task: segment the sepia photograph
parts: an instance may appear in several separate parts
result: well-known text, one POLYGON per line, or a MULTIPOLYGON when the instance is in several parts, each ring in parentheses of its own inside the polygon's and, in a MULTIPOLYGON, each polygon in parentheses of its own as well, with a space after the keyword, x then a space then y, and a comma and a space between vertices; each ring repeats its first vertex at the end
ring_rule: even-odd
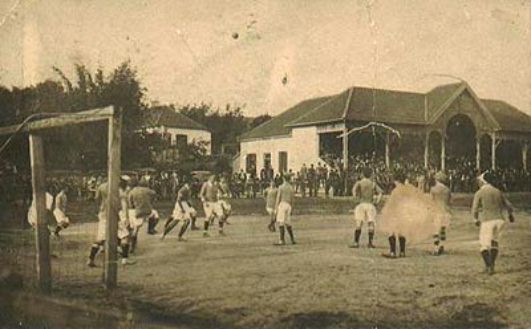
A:
POLYGON ((0 0, 0 329, 527 329, 531 326, 531 0, 0 0))

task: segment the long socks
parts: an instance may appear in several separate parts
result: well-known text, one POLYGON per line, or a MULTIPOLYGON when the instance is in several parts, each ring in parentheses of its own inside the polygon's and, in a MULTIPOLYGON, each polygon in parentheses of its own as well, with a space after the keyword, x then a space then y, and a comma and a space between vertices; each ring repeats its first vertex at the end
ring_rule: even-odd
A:
POLYGON ((396 255, 396 238, 393 234, 392 236, 389 236, 388 241, 389 239, 390 253, 392 255, 396 255))
POLYGON ((294 237, 294 235, 293 230, 291 225, 287 225, 286 228, 288 232, 290 239, 292 243, 292 244, 296 244, 294 237))
POLYGON ((401 257, 405 257, 406 243, 406 238, 401 236, 399 236, 400 254, 401 257))

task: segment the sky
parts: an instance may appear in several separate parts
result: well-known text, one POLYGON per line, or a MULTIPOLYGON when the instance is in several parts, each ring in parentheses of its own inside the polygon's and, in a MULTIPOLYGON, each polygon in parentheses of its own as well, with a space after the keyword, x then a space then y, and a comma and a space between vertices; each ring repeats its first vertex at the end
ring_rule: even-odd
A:
POLYGON ((503 99, 531 115, 531 1, 449 0, 441 1, 419 0, 299 0, 242 1, 228 0, 84 0, 0 0, 0 84, 7 86, 28 86, 50 78, 58 79, 51 67, 57 66, 73 79, 75 63, 83 64, 93 71, 99 68, 109 72, 125 60, 130 60, 147 90, 147 99, 152 102, 183 104, 204 102, 219 106, 227 104, 244 105, 246 114, 252 116, 268 113, 274 115, 307 98, 339 93, 352 85, 411 91, 425 92, 440 84, 457 82, 456 78, 465 79, 481 98, 503 99))

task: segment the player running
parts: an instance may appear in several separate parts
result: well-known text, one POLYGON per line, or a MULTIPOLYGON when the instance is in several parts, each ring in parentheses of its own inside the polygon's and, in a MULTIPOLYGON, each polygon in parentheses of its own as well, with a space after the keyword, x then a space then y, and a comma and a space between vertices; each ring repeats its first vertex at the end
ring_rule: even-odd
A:
MULTIPOLYGON (((98 214, 98 226, 96 239, 94 243, 92 244, 87 265, 90 267, 96 267, 95 258, 97 255, 103 248, 106 237, 107 220, 106 216, 108 209, 107 199, 108 191, 108 182, 103 182, 97 187, 95 194, 95 200, 100 203, 100 206, 98 214)), ((122 252, 121 251, 122 258, 121 263, 124 265, 130 265, 136 262, 129 260, 130 241, 128 212, 127 191, 127 182, 130 177, 124 176, 121 178, 119 192, 120 204, 119 219, 117 237, 120 241, 122 252)))
POLYGON ((183 222, 181 229, 178 236, 178 241, 185 241, 184 235, 191 221, 195 221, 197 214, 196 210, 192 207, 191 200, 191 191, 190 186, 188 181, 186 180, 183 186, 179 189, 173 212, 168 218, 164 226, 164 230, 160 240, 163 240, 168 233, 181 221, 183 222))
POLYGON ((132 187, 128 195, 129 217, 132 226, 131 243, 131 253, 135 253, 138 241, 138 233, 140 228, 146 220, 148 223, 148 234, 155 234, 154 229, 159 219, 158 212, 153 207, 153 202, 157 193, 148 187, 147 188, 148 182, 142 178, 136 187, 136 181, 133 177, 130 182, 132 187))
POLYGON ((373 244, 375 225, 375 220, 377 212, 376 209, 375 204, 379 204, 381 200, 383 192, 381 188, 371 179, 373 173, 371 167, 365 167, 363 170, 363 178, 356 183, 353 188, 352 193, 356 202, 358 203, 354 211, 355 227, 354 238, 353 243, 348 247, 353 248, 359 248, 359 241, 361 234, 363 225, 366 221, 368 228, 368 248, 376 248, 373 244))

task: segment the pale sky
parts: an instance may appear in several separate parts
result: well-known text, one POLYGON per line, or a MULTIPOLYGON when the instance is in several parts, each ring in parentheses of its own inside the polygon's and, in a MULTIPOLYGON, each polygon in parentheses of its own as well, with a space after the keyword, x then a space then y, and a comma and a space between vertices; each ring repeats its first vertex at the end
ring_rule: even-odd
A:
POLYGON ((0 84, 8 86, 27 86, 56 76, 50 67, 57 66, 73 78, 73 63, 81 63, 93 70, 100 67, 109 72, 127 58, 138 69, 141 80, 148 91, 148 100, 180 104, 206 102, 221 106, 227 103, 246 104, 245 110, 248 115, 275 114, 306 98, 337 93, 353 85, 424 92, 439 84, 455 82, 453 78, 441 77, 436 74, 457 76, 467 81, 481 98, 503 99, 531 115, 531 1, 399 0, 349 1, 311 0, 289 1, 177 0, 173 1, 99 0, 0 0, 0 84), (281 83, 286 74, 287 84, 281 83))

